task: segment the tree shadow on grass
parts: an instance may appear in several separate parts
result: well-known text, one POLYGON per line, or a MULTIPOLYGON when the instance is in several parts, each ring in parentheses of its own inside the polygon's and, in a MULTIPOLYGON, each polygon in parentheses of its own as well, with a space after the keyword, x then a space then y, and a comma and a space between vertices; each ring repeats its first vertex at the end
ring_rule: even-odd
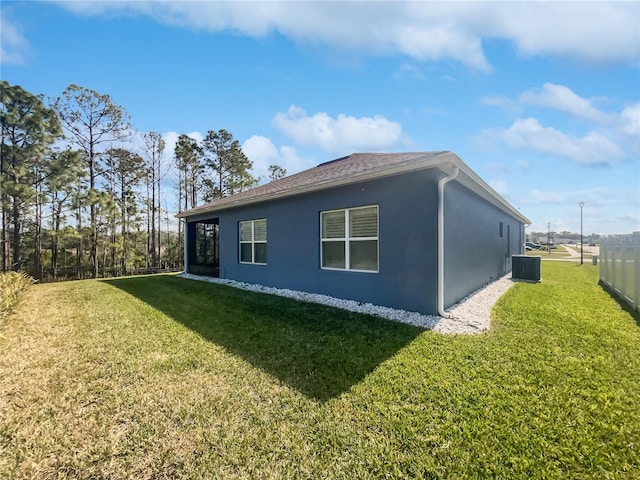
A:
POLYGON ((348 312, 335 308, 301 302, 272 295, 255 293, 221 285, 184 279, 166 275, 103 280, 105 282, 134 296, 198 333, 204 338, 236 354, 311 398, 322 401, 335 397, 346 391, 422 333, 423 329, 366 315, 348 312))

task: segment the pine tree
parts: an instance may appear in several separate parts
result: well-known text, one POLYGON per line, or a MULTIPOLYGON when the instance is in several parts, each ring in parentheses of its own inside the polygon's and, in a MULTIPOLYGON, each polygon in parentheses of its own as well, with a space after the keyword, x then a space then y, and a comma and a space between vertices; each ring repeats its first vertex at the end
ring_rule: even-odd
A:
POLYGON ((204 156, 204 164, 209 170, 210 176, 205 176, 203 182, 205 189, 204 194, 205 200, 209 201, 243 191, 256 185, 257 181, 249 172, 253 165, 242 151, 239 142, 227 131, 223 129, 217 131, 209 131, 202 143, 202 149, 204 156))
POLYGON ((45 106, 41 96, 34 95, 17 86, 11 86, 5 81, 0 81, 0 114, 1 134, 0 157, 0 187, 1 195, 3 242, 2 256, 3 270, 13 269, 18 270, 23 269, 24 259, 22 229, 27 211, 39 201, 37 194, 40 187, 42 172, 45 168, 45 158, 50 152, 50 147, 56 139, 60 137, 62 132, 58 118, 53 110, 45 106), (5 238, 10 228, 12 232, 12 239, 5 238))
POLYGON ((130 126, 129 117, 123 108, 114 104, 109 95, 102 95, 90 89, 71 84, 56 101, 55 108, 72 142, 83 152, 88 166, 89 174, 90 228, 90 259, 94 278, 98 277, 98 212, 100 196, 98 190, 98 179, 102 172, 101 156, 103 145, 126 140, 130 133, 130 126))
MULTIPOLYGON (((178 172, 178 183, 177 187, 178 195, 178 211, 183 211, 196 206, 198 201, 198 196, 201 189, 201 181, 200 176, 203 167, 201 161, 202 151, 196 140, 182 133, 178 138, 174 150, 174 158, 175 166, 178 172)), ((182 222, 178 222, 178 244, 179 242, 178 254, 180 259, 184 258, 184 248, 182 226, 182 222)))
POLYGON ((278 165, 271 165, 268 167, 269 175, 269 180, 270 182, 283 178, 287 175, 286 169, 283 168, 278 165))
POLYGON ((50 166, 51 175, 47 177, 44 183, 44 190, 46 199, 49 203, 49 207, 51 218, 49 231, 51 255, 51 265, 53 276, 57 277, 59 265, 59 251, 61 243, 61 238, 64 234, 63 229, 64 213, 73 210, 78 184, 82 182, 86 175, 85 162, 83 162, 81 152, 67 149, 53 155, 50 166))
MULTIPOLYGON (((137 210, 136 189, 141 183, 145 176, 145 166, 143 158, 127 149, 119 148, 107 150, 107 164, 110 169, 113 182, 113 197, 118 213, 117 221, 119 227, 121 251, 118 259, 113 259, 113 267, 119 264, 122 274, 126 275, 130 258, 130 252, 132 248, 131 229, 137 210)), ((116 227, 115 222, 112 228, 112 240, 115 244, 116 227)))
POLYGON ((151 255, 151 262, 154 267, 159 266, 160 254, 160 223, 161 219, 160 204, 160 184, 168 169, 163 164, 165 144, 164 140, 160 134, 156 132, 150 132, 143 135, 144 143, 144 148, 146 155, 147 179, 147 197, 148 219, 149 223, 148 228, 149 239, 148 242, 151 255))
POLYGON ((174 152, 175 165, 178 170, 181 181, 180 192, 180 197, 185 203, 180 202, 179 210, 181 211, 183 204, 185 209, 196 207, 202 187, 202 183, 201 175, 203 170, 202 157, 202 150, 196 140, 182 133, 178 138, 174 152))

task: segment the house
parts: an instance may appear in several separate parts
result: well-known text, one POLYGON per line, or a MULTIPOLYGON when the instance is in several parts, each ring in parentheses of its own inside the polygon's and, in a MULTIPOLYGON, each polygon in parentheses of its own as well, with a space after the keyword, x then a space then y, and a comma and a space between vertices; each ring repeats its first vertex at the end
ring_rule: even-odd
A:
POLYGON ((497 193, 451 151, 403 153, 355 153, 255 188, 179 213, 185 224, 185 271, 192 274, 213 276, 273 287, 309 292, 427 314, 445 314, 444 310, 477 289, 511 271, 511 255, 522 253, 525 226, 530 221, 497 193))

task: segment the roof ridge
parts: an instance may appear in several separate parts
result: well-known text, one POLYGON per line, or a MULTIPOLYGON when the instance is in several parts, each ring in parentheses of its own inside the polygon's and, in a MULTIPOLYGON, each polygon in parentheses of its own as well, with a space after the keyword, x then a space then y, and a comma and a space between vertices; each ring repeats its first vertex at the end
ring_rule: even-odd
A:
POLYGON ((355 153, 329 161, 285 177, 205 204, 177 214, 179 218, 192 216, 279 198, 335 187, 352 183, 411 171, 423 168, 438 168, 446 164, 454 164, 462 169, 468 181, 460 180, 463 184, 500 208, 526 220, 519 212, 497 193, 462 161, 457 155, 449 150, 433 151, 384 153, 355 153))
POLYGON ((352 153, 352 154, 347 155, 336 159, 324 162, 317 165, 316 166, 315 168, 321 167, 327 165, 341 161, 345 160, 355 155, 357 155, 356 153, 352 153))
POLYGON ((437 157, 450 151, 418 151, 416 152, 357 152, 338 158, 281 178, 226 197, 216 199, 183 212, 179 212, 178 216, 185 216, 186 212, 198 213, 209 210, 214 206, 229 205, 253 198, 262 198, 271 194, 280 194, 288 191, 292 193, 300 187, 325 184, 338 179, 383 170, 395 164, 406 164, 426 156, 437 157), (402 160, 374 165, 365 165, 367 159, 383 157, 402 158, 402 160), (353 160, 353 171, 349 173, 349 167, 337 167, 336 174, 332 175, 332 165, 347 161, 353 160))

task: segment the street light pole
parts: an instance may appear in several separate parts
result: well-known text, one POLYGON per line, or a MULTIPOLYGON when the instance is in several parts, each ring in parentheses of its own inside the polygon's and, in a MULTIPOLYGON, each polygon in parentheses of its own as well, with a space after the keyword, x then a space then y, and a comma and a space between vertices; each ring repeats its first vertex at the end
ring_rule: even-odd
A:
POLYGON ((582 266, 583 262, 583 208, 585 204, 584 201, 580 201, 579 204, 581 212, 580 217, 581 223, 581 227, 580 232, 581 236, 580 263, 582 266))

